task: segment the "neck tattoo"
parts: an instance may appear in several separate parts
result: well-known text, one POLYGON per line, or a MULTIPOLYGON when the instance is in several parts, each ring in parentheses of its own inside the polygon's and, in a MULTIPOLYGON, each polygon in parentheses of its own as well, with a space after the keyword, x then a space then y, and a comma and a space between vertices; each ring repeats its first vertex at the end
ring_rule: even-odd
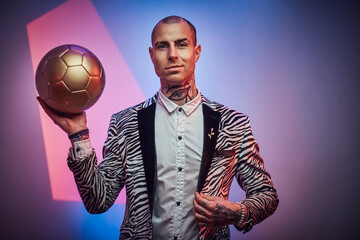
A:
POLYGON ((195 84, 195 80, 193 76, 190 80, 183 85, 179 86, 170 86, 166 83, 163 81, 161 81, 162 84, 161 89, 162 93, 170 100, 174 102, 179 105, 181 105, 185 104, 190 101, 197 96, 198 91, 197 90, 195 84))

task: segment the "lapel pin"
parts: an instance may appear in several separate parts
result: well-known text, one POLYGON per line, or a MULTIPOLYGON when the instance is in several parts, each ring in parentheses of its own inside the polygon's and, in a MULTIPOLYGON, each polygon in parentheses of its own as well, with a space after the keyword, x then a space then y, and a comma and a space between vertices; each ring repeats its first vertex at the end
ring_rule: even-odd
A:
POLYGON ((213 128, 211 128, 211 131, 208 135, 208 136, 210 140, 213 135, 214 135, 213 128))

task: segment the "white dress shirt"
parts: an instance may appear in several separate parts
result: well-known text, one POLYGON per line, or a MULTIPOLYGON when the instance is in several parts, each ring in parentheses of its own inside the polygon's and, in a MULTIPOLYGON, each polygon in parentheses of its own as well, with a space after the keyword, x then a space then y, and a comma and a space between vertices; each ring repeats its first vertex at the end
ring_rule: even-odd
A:
POLYGON ((199 229, 194 217, 193 210, 193 201, 197 186, 201 162, 203 147, 203 113, 201 105, 201 95, 199 94, 191 101, 181 106, 176 104, 164 96, 160 89, 155 114, 155 135, 156 157, 157 162, 156 169, 157 174, 154 206, 152 219, 153 227, 153 239, 198 239, 199 229))

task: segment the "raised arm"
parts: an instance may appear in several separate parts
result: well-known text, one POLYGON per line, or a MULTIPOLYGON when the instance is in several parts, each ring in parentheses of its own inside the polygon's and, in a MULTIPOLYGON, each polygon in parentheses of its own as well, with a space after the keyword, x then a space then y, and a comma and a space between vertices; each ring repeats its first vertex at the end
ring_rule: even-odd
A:
POLYGON ((118 142, 115 125, 113 118, 109 128, 108 136, 104 148, 104 159, 98 166, 96 155, 91 145, 86 123, 87 121, 85 112, 70 115, 57 112, 50 108, 38 97, 37 99, 44 110, 51 119, 57 125, 69 135, 72 146, 69 152, 68 165, 74 176, 77 187, 86 209, 91 213, 102 213, 112 206, 124 184, 123 177, 123 169, 119 152, 118 142))

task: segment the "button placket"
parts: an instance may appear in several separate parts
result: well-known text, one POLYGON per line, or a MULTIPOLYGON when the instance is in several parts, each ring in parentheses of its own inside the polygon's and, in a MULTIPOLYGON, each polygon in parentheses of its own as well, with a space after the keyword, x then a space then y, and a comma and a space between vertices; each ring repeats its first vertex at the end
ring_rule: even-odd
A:
POLYGON ((176 234, 180 233, 182 224, 182 207, 181 203, 183 199, 182 198, 184 194, 184 174, 183 167, 185 159, 185 148, 184 137, 185 121, 186 121, 183 109, 179 107, 176 115, 177 117, 177 125, 176 158, 176 165, 177 169, 176 182, 175 211, 174 222, 173 220, 174 226, 174 233, 176 234))

